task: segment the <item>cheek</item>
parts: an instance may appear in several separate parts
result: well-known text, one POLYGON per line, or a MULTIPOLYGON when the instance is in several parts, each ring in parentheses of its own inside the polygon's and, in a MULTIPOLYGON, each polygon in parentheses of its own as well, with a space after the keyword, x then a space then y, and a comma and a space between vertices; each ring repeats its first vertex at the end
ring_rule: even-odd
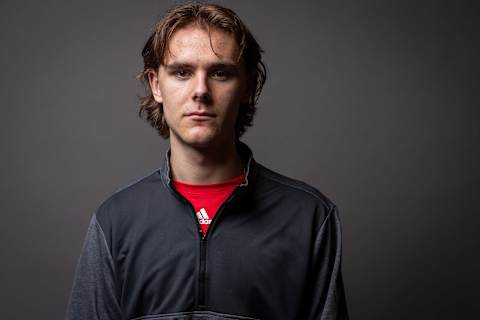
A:
POLYGON ((230 125, 235 122, 238 116, 238 112, 240 107, 240 103, 239 99, 233 96, 230 95, 225 98, 223 106, 223 115, 225 119, 225 122, 229 123, 230 125))
POLYGON ((241 98, 241 91, 238 85, 234 85, 230 86, 227 86, 223 87, 219 90, 215 91, 217 92, 217 99, 220 103, 221 104, 225 106, 225 105, 230 109, 238 109, 238 105, 240 104, 241 98))
POLYGON ((165 116, 167 120, 172 118, 181 113, 189 97, 188 93, 186 89, 178 86, 170 86, 163 89, 162 94, 163 92, 163 108, 165 116))
POLYGON ((187 94, 187 88, 177 85, 173 84, 169 84, 161 88, 164 102, 169 105, 176 105, 186 98, 185 97, 187 94))

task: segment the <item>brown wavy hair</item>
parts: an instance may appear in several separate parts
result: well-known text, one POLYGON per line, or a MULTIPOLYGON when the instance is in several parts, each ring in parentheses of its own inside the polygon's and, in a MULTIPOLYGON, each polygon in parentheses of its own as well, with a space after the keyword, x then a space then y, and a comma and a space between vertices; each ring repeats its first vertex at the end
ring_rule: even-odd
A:
POLYGON ((236 123, 236 138, 238 139, 252 124, 257 102, 266 79, 266 68, 260 57, 263 51, 251 33, 235 12, 227 8, 215 4, 187 3, 176 7, 169 11, 156 25, 148 39, 142 51, 144 66, 143 71, 136 77, 142 82, 146 95, 140 98, 140 105, 139 116, 149 122, 151 126, 157 130, 160 136, 167 139, 170 133, 163 112, 163 104, 155 101, 150 86, 148 77, 150 72, 157 72, 163 62, 168 51, 168 43, 175 31, 190 24, 195 23, 204 28, 215 27, 228 32, 234 36, 240 48, 239 60, 243 59, 247 70, 249 94, 248 103, 241 103, 236 123))

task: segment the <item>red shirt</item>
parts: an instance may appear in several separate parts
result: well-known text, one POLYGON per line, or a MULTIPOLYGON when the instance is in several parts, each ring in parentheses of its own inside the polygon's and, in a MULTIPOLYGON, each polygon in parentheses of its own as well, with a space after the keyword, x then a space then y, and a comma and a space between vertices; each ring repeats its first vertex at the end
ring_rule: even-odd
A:
POLYGON ((245 176, 242 171, 242 174, 236 177, 219 183, 207 184, 189 184, 173 180, 172 183, 173 187, 193 205, 203 234, 206 235, 210 224, 218 210, 227 199, 236 187, 244 181, 245 176))

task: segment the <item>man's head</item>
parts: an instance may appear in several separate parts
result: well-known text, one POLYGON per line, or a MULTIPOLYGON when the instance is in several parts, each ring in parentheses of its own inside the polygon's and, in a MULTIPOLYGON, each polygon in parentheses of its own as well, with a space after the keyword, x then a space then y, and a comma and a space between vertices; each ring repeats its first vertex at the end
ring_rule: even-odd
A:
MULTIPOLYGON (((172 124, 175 119, 168 113, 176 107, 185 108, 184 112, 193 112, 193 105, 190 100, 189 105, 163 105, 167 103, 185 104, 179 95, 185 94, 188 86, 194 95, 192 86, 202 86, 202 80, 205 85, 205 92, 197 101, 198 110, 209 113, 208 104, 220 104, 217 108, 222 108, 222 101, 213 101, 213 99, 233 99, 229 104, 237 104, 235 113, 234 125, 235 137, 239 138, 252 123, 256 103, 266 78, 266 71, 261 58, 262 50, 250 32, 236 14, 230 10, 217 5, 196 3, 177 6, 161 19, 150 36, 142 52, 144 63, 144 70, 139 76, 145 87, 147 94, 141 101, 140 115, 145 114, 148 121, 164 138, 169 138, 171 129, 167 123, 167 119, 172 124), (208 42, 210 52, 218 57, 215 68, 220 68, 218 72, 201 63, 206 62, 208 50, 198 51, 204 55, 198 57, 198 65, 188 54, 196 51, 199 45, 204 49, 205 38, 208 42), (219 66, 225 60, 234 60, 238 70, 229 70, 229 66, 219 66), (236 79, 219 79, 231 71, 238 72, 236 79), (177 80, 183 91, 175 89, 175 84, 172 80, 177 80), (187 62, 193 65, 179 66, 177 62, 187 62), (229 91, 233 95, 241 94, 241 97, 228 97, 229 91), (231 83, 227 81, 241 81, 242 83, 231 83), (231 48, 225 48, 225 44, 230 45, 231 48)), ((205 119, 198 118, 200 124, 205 119)))

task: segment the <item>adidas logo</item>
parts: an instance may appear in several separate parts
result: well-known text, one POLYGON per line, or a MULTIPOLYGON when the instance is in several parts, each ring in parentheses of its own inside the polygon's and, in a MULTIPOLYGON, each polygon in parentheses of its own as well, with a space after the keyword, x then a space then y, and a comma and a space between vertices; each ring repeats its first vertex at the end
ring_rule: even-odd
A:
POLYGON ((201 208, 200 211, 196 212, 197 217, 200 224, 210 224, 211 222, 211 220, 208 215, 205 209, 203 208, 201 208))

